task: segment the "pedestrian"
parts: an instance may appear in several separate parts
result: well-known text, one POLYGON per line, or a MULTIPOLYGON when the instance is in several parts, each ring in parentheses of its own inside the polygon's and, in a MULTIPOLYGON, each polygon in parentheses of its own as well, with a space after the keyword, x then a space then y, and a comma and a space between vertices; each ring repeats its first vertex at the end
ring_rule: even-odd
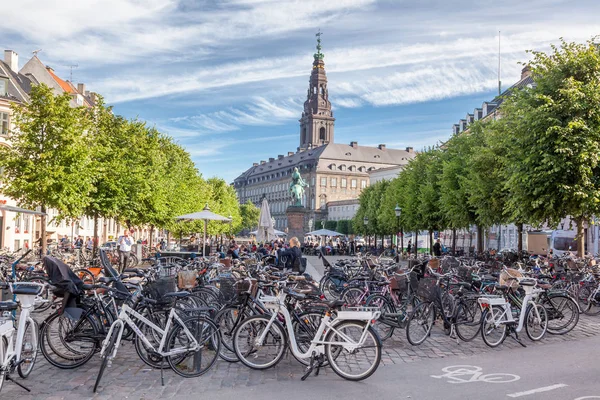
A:
POLYGON ((91 238, 92 237, 87 237, 85 245, 86 249, 90 251, 93 249, 93 242, 91 238))
POLYGON ((433 249, 434 256, 439 257, 441 256, 442 252, 442 246, 440 240, 441 239, 437 239, 436 243, 434 244, 433 249))
POLYGON ((129 234, 129 230, 125 230, 123 236, 120 237, 117 244, 119 245, 118 254, 119 252, 119 268, 121 274, 126 269, 130 258, 130 254, 132 247, 133 242, 134 244, 133 238, 129 234))
POLYGON ((407 247, 407 253, 410 255, 411 254, 412 244, 410 239, 409 239, 407 247))
POLYGON ((75 248, 80 249, 83 245, 83 240, 81 236, 78 236, 74 243, 75 247, 75 248))
POLYGON ((286 262, 284 268, 290 269, 294 272, 303 272, 302 269, 303 269, 301 261, 302 255, 300 247, 300 243, 297 237, 291 237, 289 244, 289 248, 285 249, 280 249, 278 252, 278 258, 287 257, 286 262))

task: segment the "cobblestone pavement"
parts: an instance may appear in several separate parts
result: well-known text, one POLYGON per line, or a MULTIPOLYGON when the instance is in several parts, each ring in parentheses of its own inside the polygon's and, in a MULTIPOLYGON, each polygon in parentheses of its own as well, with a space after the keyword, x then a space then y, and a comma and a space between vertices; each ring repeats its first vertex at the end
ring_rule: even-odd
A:
MULTIPOLYGON (((24 383, 32 390, 29 394, 14 384, 7 381, 0 395, 1 400, 53 399, 154 399, 185 398, 202 393, 208 394, 222 388, 241 387, 259 390, 261 385, 270 382, 284 383, 291 380, 299 380, 303 372, 302 366, 289 354, 274 368, 263 371, 250 370, 240 363, 229 363, 219 360, 207 374, 198 378, 184 379, 169 370, 165 370, 165 387, 161 386, 160 371, 150 369, 136 355, 132 343, 124 342, 115 360, 104 376, 98 393, 93 395, 92 390, 99 367, 100 360, 98 355, 82 367, 72 370, 61 370, 50 365, 40 352, 34 371, 24 383)), ((479 336, 473 342, 457 344, 456 340, 445 336, 438 323, 433 330, 430 338, 420 346, 416 347, 410 345, 406 340, 404 330, 397 330, 392 338, 385 342, 382 365, 392 368, 396 365, 404 365, 422 360, 458 356, 465 356, 521 348, 517 342, 509 338, 498 349, 491 349, 485 345, 479 336)), ((570 333, 562 336, 548 335, 540 342, 530 342, 523 333, 522 341, 528 346, 544 346, 551 343, 571 342, 600 334, 600 318, 582 315, 578 326, 570 333)), ((330 370, 325 370, 322 375, 331 377, 336 375, 330 370)), ((325 379, 320 377, 311 379, 325 379)))

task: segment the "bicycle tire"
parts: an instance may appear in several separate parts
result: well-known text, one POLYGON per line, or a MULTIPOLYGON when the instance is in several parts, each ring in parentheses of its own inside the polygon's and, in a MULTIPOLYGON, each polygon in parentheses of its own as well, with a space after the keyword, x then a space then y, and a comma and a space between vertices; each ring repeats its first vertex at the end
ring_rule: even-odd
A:
MULTIPOLYGON (((50 341, 52 333, 53 324, 57 319, 64 318, 70 318, 62 314, 55 312, 48 317, 42 324, 39 337, 40 348, 46 360, 54 366, 63 369, 71 369, 76 368, 88 362, 95 353, 98 343, 95 339, 98 335, 98 329, 93 319, 89 317, 85 317, 85 321, 81 322, 78 327, 79 332, 82 338, 81 343, 90 343, 85 346, 81 345, 83 348, 78 351, 72 347, 66 345, 67 341, 64 337, 60 337, 60 343, 65 349, 59 349, 55 344, 50 341), (67 363, 64 361, 70 361, 73 363, 67 363), (65 350, 69 352, 65 355, 65 350)), ((60 330, 60 324, 57 331, 59 335, 64 333, 64 329, 60 330)), ((58 324, 64 321, 59 320, 58 324)))
POLYGON ((542 305, 533 303, 533 305, 529 305, 526 311, 525 320, 525 328, 528 338, 533 341, 538 341, 542 339, 547 331, 548 325, 548 320, 547 313, 546 309, 542 305), (534 311, 532 310, 537 309, 540 315, 539 321, 536 321, 536 317, 534 311), (534 331, 534 330, 539 322, 539 330, 534 331))
POLYGON ((288 345, 286 332, 282 325, 276 319, 272 324, 268 333, 265 339, 269 345, 264 344, 260 347, 268 347, 275 348, 275 356, 273 357, 267 355, 268 361, 261 364, 256 363, 249 360, 247 356, 252 355, 254 360, 258 359, 258 350, 252 341, 263 332, 259 328, 266 326, 270 319, 270 316, 257 315, 244 320, 235 330, 233 339, 234 349, 237 356, 243 364, 252 369, 267 369, 277 365, 284 355, 288 345), (248 349, 243 348, 244 342, 251 347, 248 349))
POLYGON ((325 352, 329 363, 331 367, 337 375, 347 380, 354 381, 358 381, 363 380, 371 376, 377 369, 381 360, 381 341, 375 331, 367 322, 346 320, 348 321, 342 321, 334 326, 335 330, 330 329, 325 338, 325 342, 340 342, 334 338, 339 335, 338 332, 342 333, 347 336, 351 334, 343 329, 350 327, 358 328, 357 333, 353 339, 359 341, 367 325, 367 333, 365 337, 365 342, 366 346, 364 346, 351 352, 345 350, 343 346, 328 344, 325 345, 325 352), (370 357, 366 357, 350 362, 345 362, 345 356, 350 355, 356 355, 359 349, 373 349, 374 355, 370 357), (361 365, 360 361, 368 367, 364 372, 357 374, 350 373, 342 370, 341 365, 344 363, 351 365, 351 370, 355 370, 361 365))
MULTIPOLYGON (((321 323, 322 318, 326 313, 323 311, 313 311, 304 312, 298 315, 298 319, 303 322, 301 323, 295 320, 292 322, 292 326, 298 349, 303 353, 306 353, 316 335, 318 329, 321 323)), ((307 366, 311 363, 309 358, 301 358, 292 353, 293 357, 300 363, 305 366, 307 366)))
POLYGON ((334 300, 339 298, 342 292, 332 278, 328 276, 321 279, 319 284, 319 288, 328 300, 334 300))
POLYGON ((406 331, 406 335, 407 339, 411 345, 416 346, 422 344, 427 338, 429 336, 434 323, 436 312, 435 306, 433 302, 422 302, 413 311, 407 322, 406 331))
POLYGON ((472 341, 480 332, 481 326, 481 309, 475 299, 471 304, 462 302, 457 305, 455 316, 456 316, 455 329, 457 334, 460 339, 466 342, 472 341))
MULTIPOLYGON (((8 349, 8 342, 6 338, 7 337, 2 337, 0 342, 0 346, 2 346, 2 354, 6 354, 6 353, 8 349)), ((2 369, 0 371, 0 392, 1 392, 5 379, 8 370, 2 369)))
POLYGON ((499 346, 506 339, 507 333, 507 327, 505 323, 503 323, 497 326, 493 324, 495 316, 496 316, 500 313, 504 313, 504 308, 502 307, 492 306, 491 310, 494 312, 490 312, 490 308, 486 308, 483 312, 481 319, 481 330, 482 338, 485 344, 490 347, 494 348, 499 346), (500 338, 496 340, 492 340, 490 335, 492 331, 500 332, 500 338))
POLYGON ((25 331, 23 334, 23 340, 21 354, 21 362, 18 364, 17 371, 19 375, 22 379, 26 379, 30 374, 34 367, 39 349, 39 331, 37 322, 30 317, 25 326, 25 331), (25 350, 31 350, 30 362, 26 363, 24 360, 24 354, 28 354, 25 350), (28 330, 31 330, 31 338, 29 343, 26 341, 28 330))
POLYGON ((233 333, 237 327, 239 308, 235 306, 227 306, 218 312, 215 316, 214 320, 221 332, 221 347, 219 355, 223 360, 232 363, 240 361, 236 354, 233 345, 233 333))
POLYGON ((550 334, 561 335, 568 333, 579 323, 579 310, 575 300, 566 295, 557 294, 555 295, 549 295, 542 300, 541 304, 545 308, 548 315, 548 331, 550 334), (570 313, 570 317, 564 317, 570 313), (560 323, 560 321, 565 321, 567 322, 560 323))
POLYGON ((180 354, 171 355, 166 357, 168 364, 174 372, 183 377, 189 378, 201 376, 207 372, 212 368, 219 357, 219 353, 221 345, 221 336, 218 327, 211 319, 199 315, 195 315, 182 320, 183 325, 177 324, 171 328, 167 335, 166 342, 167 346, 171 346, 164 349, 168 352, 179 346, 186 346, 189 342, 189 338, 185 333, 184 326, 188 329, 201 346, 198 350, 180 354), (191 372, 190 363, 195 368, 200 367, 200 369, 191 372), (204 361, 208 361, 205 366, 201 366, 204 361))
POLYGON ((393 303, 389 299, 384 296, 379 294, 374 295, 370 295, 366 300, 365 305, 367 307, 378 307, 381 313, 380 317, 373 326, 373 327, 378 334, 381 340, 384 341, 391 337, 396 327, 386 322, 386 314, 396 314, 396 309, 393 303))
POLYGON ((109 341, 103 354, 101 365, 94 385, 93 392, 96 393, 98 387, 103 375, 106 368, 109 360, 112 355, 117 339, 120 330, 115 327, 112 332, 110 338, 105 339, 109 341))
POLYGON ((341 299, 345 301, 348 306, 361 306, 365 299, 365 291, 363 287, 352 287, 348 288, 342 292, 341 299))
POLYGON ((89 284, 93 285, 97 282, 96 281, 94 274, 90 271, 85 268, 80 268, 73 271, 78 278, 82 280, 85 284, 89 284))

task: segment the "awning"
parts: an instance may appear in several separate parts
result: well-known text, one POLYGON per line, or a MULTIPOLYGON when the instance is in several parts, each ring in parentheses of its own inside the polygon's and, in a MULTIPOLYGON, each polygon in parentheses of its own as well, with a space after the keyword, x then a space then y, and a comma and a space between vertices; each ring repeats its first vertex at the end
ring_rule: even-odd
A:
POLYGON ((0 210, 4 210, 6 211, 25 214, 42 215, 46 215, 45 213, 37 211, 29 210, 14 206, 8 205, 0 205, 0 210))

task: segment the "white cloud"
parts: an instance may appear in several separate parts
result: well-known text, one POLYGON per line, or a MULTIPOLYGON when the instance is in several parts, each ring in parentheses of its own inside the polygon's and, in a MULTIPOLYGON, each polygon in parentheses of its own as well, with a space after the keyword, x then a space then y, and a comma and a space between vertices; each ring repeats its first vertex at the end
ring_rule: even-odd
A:
POLYGON ((336 106, 334 107, 352 108, 356 108, 360 107, 365 103, 358 98, 343 97, 337 98, 337 97, 332 99, 332 104, 336 106))

